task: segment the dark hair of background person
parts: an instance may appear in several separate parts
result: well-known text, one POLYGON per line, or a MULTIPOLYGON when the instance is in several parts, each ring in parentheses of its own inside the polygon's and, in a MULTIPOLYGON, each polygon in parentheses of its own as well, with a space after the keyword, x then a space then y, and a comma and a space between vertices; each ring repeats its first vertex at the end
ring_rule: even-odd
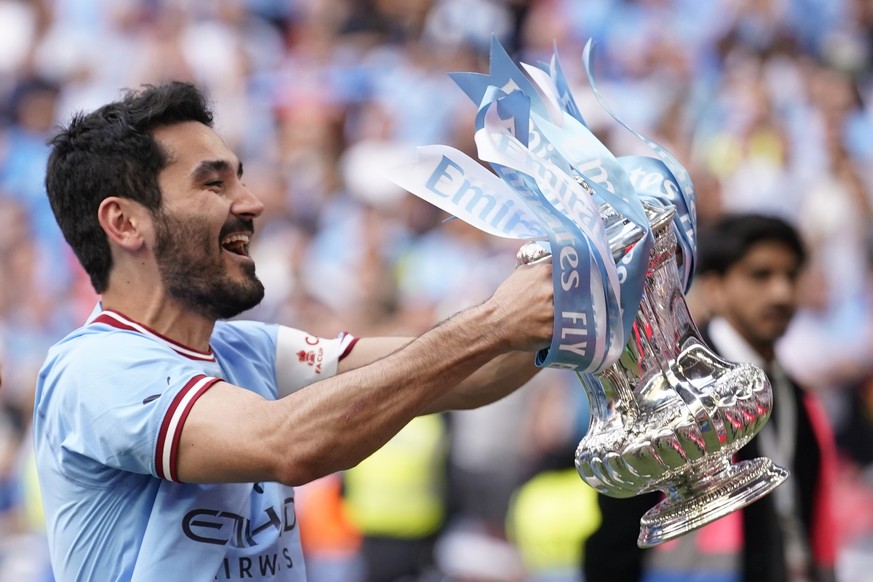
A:
POLYGON ((802 265, 806 259, 806 248, 797 230, 787 222, 777 217, 755 214, 729 214, 702 226, 698 234, 698 252, 696 270, 698 274, 713 273, 722 275, 745 256, 754 245, 764 242, 782 243, 793 251, 802 265))
POLYGON ((106 105, 89 114, 75 113, 68 126, 62 129, 48 142, 52 149, 47 165, 45 184, 52 210, 67 242, 71 246, 97 293, 106 291, 112 261, 108 241, 98 221, 97 212, 102 201, 111 196, 127 198, 140 203, 155 215, 159 216, 162 200, 157 177, 169 162, 169 157, 153 137, 152 132, 159 127, 195 120, 212 128, 213 112, 203 93, 189 83, 176 82, 159 86, 146 85, 140 90, 128 90, 120 100, 106 105))

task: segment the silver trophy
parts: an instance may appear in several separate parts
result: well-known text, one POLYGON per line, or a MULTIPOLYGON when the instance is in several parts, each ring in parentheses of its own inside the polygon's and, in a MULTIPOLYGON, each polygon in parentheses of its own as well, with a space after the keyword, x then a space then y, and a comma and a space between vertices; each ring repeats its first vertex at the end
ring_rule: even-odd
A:
MULTIPOLYGON (((618 362, 592 377, 579 374, 591 406, 591 425, 576 451, 576 468, 583 480, 599 492, 614 497, 630 497, 659 489, 666 497, 642 517, 638 546, 648 548, 686 533, 745 506, 773 491, 789 474, 766 457, 735 463, 731 457, 765 425, 772 408, 772 390, 763 370, 751 364, 727 362, 714 354, 701 338, 687 307, 676 262, 677 240, 672 224, 675 208, 645 205, 654 238, 643 294, 630 337, 618 362)), ((641 229, 604 204, 601 209, 614 259, 619 260, 623 252, 644 235, 641 229)), ((539 245, 528 244, 519 251, 519 263, 542 260, 549 253, 539 245)))

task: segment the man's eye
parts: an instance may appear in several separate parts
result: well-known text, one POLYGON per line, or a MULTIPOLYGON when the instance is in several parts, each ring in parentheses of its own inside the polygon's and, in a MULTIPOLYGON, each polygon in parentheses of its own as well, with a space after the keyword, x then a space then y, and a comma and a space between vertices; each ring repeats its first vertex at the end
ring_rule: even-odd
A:
POLYGON ((219 180, 214 180, 216 181, 211 181, 206 183, 205 185, 210 188, 218 188, 222 187, 223 183, 223 181, 219 180))

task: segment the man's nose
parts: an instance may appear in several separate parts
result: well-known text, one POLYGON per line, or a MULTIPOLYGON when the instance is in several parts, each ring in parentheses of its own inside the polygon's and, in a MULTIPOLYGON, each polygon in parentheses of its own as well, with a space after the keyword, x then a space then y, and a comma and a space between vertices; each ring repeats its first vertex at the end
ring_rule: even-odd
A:
POLYGON ((770 297, 782 303, 789 303, 793 304, 795 300, 797 288, 797 282, 795 278, 787 274, 777 274, 772 277, 769 286, 770 297))
POLYGON ((264 210, 264 204, 246 186, 241 184, 233 201, 232 206, 232 212, 237 215, 254 218, 262 214, 264 210))

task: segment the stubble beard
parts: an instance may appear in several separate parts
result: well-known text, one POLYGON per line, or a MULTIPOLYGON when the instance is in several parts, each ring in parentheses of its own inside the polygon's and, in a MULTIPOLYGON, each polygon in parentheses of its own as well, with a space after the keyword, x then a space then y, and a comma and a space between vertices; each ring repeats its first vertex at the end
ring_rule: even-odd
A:
POLYGON ((264 286, 256 275, 254 262, 242 263, 243 278, 234 278, 229 272, 219 243, 198 219, 170 217, 162 213, 156 217, 156 247, 155 252, 162 281, 167 294, 183 306, 211 320, 230 319, 260 303, 264 296, 264 286))

